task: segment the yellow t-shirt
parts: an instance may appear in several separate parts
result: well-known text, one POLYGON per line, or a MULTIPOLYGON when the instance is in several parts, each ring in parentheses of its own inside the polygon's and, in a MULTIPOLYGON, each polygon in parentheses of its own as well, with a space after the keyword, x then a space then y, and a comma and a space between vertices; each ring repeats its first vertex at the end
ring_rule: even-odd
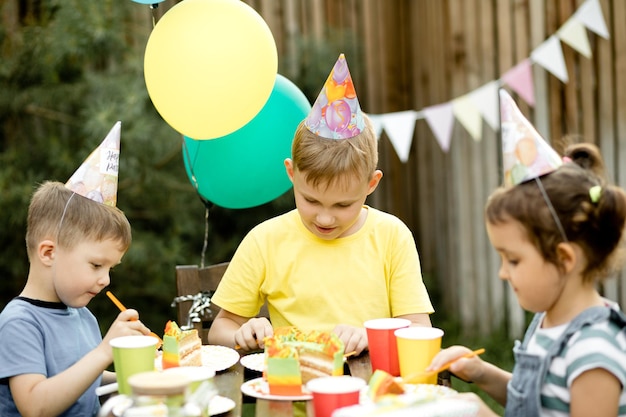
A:
POLYGON ((273 327, 295 326, 303 330, 320 330, 331 331, 338 323, 361 327, 365 320, 416 313, 430 313, 434 311, 422 279, 418 254, 412 234, 406 225, 395 216, 367 206, 368 214, 366 221, 360 230, 349 236, 328 241, 318 238, 305 228, 296 209, 266 221, 253 228, 240 244, 211 302, 232 313, 245 317, 255 317, 266 299, 273 327))

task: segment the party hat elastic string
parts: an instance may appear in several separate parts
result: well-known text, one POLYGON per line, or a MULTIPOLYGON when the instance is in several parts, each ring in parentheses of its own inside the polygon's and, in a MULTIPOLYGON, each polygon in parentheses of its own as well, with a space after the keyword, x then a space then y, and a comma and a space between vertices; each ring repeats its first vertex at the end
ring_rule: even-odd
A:
POLYGON ((546 203, 551 214, 562 237, 564 242, 568 242, 568 240, 564 229, 547 193, 539 177, 536 177, 535 180, 543 197, 543 198, 546 203))
POLYGON ((57 242, 61 232, 61 228, 67 211, 69 205, 72 199, 76 194, 77 193, 73 192, 72 193, 66 202, 62 213, 57 230, 57 242))

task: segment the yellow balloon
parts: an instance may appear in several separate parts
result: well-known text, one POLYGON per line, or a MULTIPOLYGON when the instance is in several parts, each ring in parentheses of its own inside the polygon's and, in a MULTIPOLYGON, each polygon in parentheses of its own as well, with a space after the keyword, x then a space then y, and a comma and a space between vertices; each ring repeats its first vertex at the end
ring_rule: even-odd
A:
POLYGON ((158 112, 169 125, 182 134, 191 138, 210 139, 225 136, 239 129, 251 121, 264 106, 272 91, 277 74, 278 61, 276 45, 270 29, 262 18, 253 8, 238 0, 184 0, 171 8, 156 24, 147 43, 144 60, 144 76, 149 95, 158 112))

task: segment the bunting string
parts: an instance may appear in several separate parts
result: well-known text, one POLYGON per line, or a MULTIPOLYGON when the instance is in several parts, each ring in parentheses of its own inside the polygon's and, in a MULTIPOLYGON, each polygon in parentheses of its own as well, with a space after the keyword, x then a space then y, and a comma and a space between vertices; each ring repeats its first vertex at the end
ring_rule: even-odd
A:
POLYGON ((591 50, 587 33, 587 29, 608 40, 609 34, 599 0, 586 0, 576 11, 557 31, 533 50, 529 56, 507 71, 499 79, 493 80, 470 92, 447 102, 423 108, 419 111, 413 110, 381 114, 367 114, 371 119, 378 138, 384 130, 401 162, 406 163, 409 157, 416 121, 425 119, 442 150, 448 152, 455 120, 461 124, 475 141, 480 141, 482 137, 483 120, 495 131, 499 131, 499 112, 498 89, 505 84, 531 106, 535 106, 535 98, 532 71, 532 64, 538 64, 566 84, 569 80, 561 43, 562 41, 587 58, 591 58, 591 50))

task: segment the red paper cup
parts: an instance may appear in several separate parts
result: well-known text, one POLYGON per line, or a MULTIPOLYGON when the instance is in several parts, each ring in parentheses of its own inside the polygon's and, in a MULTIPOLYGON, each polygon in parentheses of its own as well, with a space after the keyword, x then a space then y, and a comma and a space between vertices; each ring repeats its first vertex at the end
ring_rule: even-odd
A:
POLYGON ((372 371, 380 369, 394 376, 400 376, 400 370, 397 346, 397 341, 394 332, 397 329, 410 327, 410 320, 398 318, 381 318, 367 321, 364 323, 367 333, 370 357, 372 367, 372 371))
POLYGON ((316 378, 310 381, 306 384, 306 388, 312 393, 315 417, 331 417, 333 412, 337 409, 344 407, 359 404, 360 391, 367 385, 366 381, 361 378, 343 375, 345 376, 333 376, 316 378))

